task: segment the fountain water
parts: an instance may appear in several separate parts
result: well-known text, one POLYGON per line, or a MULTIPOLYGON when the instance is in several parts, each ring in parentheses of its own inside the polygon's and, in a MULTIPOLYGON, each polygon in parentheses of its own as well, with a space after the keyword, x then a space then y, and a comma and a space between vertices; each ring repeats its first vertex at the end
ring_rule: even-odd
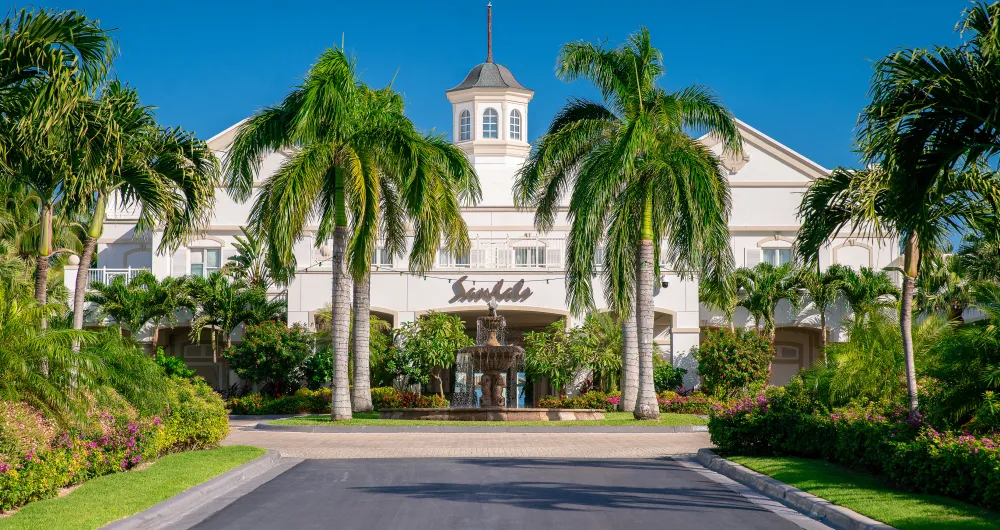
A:
POLYGON ((456 376, 455 390, 451 403, 452 408, 471 408, 477 405, 481 408, 517 408, 517 373, 524 368, 524 350, 519 346, 506 344, 506 320, 496 313, 497 303, 492 299, 488 303, 488 316, 477 317, 477 339, 475 345, 464 348, 457 353, 455 366, 456 376), (475 378, 477 373, 481 374, 478 381, 479 395, 477 395, 475 378))

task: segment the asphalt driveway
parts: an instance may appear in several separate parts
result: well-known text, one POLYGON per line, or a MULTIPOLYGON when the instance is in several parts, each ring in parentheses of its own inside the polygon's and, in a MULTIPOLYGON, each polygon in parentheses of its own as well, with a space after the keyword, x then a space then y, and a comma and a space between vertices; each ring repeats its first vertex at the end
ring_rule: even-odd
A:
POLYGON ((504 529, 533 528, 581 530, 590 529, 794 529, 800 527, 670 458, 644 459, 550 459, 424 458, 420 459, 385 459, 305 460, 247 494, 195 526, 199 529, 327 528, 332 529, 504 529))

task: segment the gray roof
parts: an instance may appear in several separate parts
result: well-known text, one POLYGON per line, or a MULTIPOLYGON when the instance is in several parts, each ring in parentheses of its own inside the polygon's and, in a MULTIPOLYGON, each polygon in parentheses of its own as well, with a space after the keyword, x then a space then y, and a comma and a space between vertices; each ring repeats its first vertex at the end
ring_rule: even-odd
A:
POLYGON ((525 90, 529 90, 520 84, 514 77, 510 70, 502 65, 491 62, 485 62, 474 67, 469 73, 461 84, 447 91, 448 92, 472 88, 509 88, 525 90))

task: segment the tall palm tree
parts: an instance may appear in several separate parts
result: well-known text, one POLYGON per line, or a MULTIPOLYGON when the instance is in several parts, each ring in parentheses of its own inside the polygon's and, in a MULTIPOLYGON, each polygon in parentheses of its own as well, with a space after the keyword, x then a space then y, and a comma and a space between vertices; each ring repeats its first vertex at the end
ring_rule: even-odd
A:
MULTIPOLYGON (((903 280, 900 308, 900 322, 906 366, 910 409, 915 412, 918 407, 918 398, 912 332, 913 301, 921 254, 931 252, 945 243, 948 235, 964 226, 974 226, 977 221, 990 214, 991 204, 1000 204, 1000 178, 977 170, 964 172, 949 171, 934 180, 920 197, 900 191, 891 170, 876 166, 864 170, 835 169, 829 176, 816 180, 805 193, 798 212, 803 222, 796 243, 801 255, 813 255, 843 232, 848 232, 854 237, 881 239, 896 234, 902 236, 904 253, 903 280)), ((844 292, 850 302, 850 282, 845 282, 844 292)), ((879 296, 871 297, 872 291, 867 289, 867 300, 879 300, 879 296)), ((860 309, 856 302, 851 302, 856 315, 860 309)))
POLYGON ((89 219, 79 264, 74 296, 74 329, 83 329, 84 301, 90 267, 98 241, 103 235, 107 201, 113 197, 119 198, 122 207, 140 206, 140 216, 136 229, 141 232, 165 225, 159 250, 175 248, 179 241, 206 224, 214 201, 214 193, 218 178, 218 161, 204 142, 181 129, 166 129, 158 126, 151 107, 142 106, 136 91, 115 80, 102 87, 97 103, 97 122, 87 124, 90 130, 105 128, 108 134, 88 134, 90 155, 88 167, 73 178, 69 186, 74 201, 78 201, 89 219))
POLYGON ((287 284, 289 278, 294 271, 289 267, 274 268, 268 260, 266 240, 261 236, 248 231, 246 227, 241 227, 242 236, 236 236, 233 245, 237 253, 226 262, 223 269, 226 273, 253 286, 267 290, 274 286, 283 286, 287 284))
MULTIPOLYGON (((439 136, 421 136, 403 112, 403 99, 389 88, 373 90, 359 80, 355 61, 338 48, 325 51, 303 81, 279 105, 262 110, 242 125, 227 156, 227 186, 238 201, 249 198, 263 155, 285 149, 294 152, 264 184, 249 216, 253 229, 267 236, 270 260, 278 267, 294 264, 293 245, 302 238, 308 223, 317 223, 316 241, 319 245, 332 235, 334 380, 331 417, 336 420, 350 419, 352 406, 347 370, 351 304, 351 279, 366 282, 379 238, 388 253, 401 256, 405 249, 407 219, 413 224, 413 241, 410 257, 410 270, 419 271, 429 268, 442 239, 448 250, 460 255, 469 249, 468 233, 460 211, 462 201, 477 202, 481 193, 476 175, 464 154, 439 136)), ((354 409, 371 409, 370 396, 358 392, 354 409)), ((355 329, 363 335, 365 321, 355 329)), ((366 356, 364 346, 358 356, 366 356)), ((357 376, 355 384, 364 384, 357 376)))
POLYGON ((661 52, 651 45, 648 29, 643 28, 616 49, 583 42, 564 44, 557 62, 557 75, 567 82, 583 78, 592 82, 601 93, 605 103, 573 99, 555 116, 545 136, 540 140, 516 178, 514 194, 518 206, 536 208, 535 225, 542 231, 551 229, 567 189, 572 188, 568 214, 571 224, 567 255, 567 300, 573 312, 584 313, 594 306, 591 285, 596 247, 605 240, 604 283, 609 305, 625 318, 636 318, 639 359, 639 389, 634 415, 642 419, 657 418, 658 410, 652 374, 653 277, 662 266, 710 277, 733 266, 727 226, 730 209, 728 180, 714 153, 684 131, 702 130, 721 140, 724 156, 742 151, 742 142, 735 119, 710 90, 698 85, 670 93, 655 84, 664 72, 661 52))
POLYGON ((810 266, 799 271, 798 285, 807 292, 819 315, 821 336, 820 356, 823 363, 827 362, 826 348, 828 340, 827 335, 827 312, 836 302, 842 291, 843 277, 843 266, 833 265, 824 272, 810 266))
POLYGON ((734 283, 738 293, 739 300, 737 307, 746 308, 754 320, 757 331, 768 336, 773 343, 775 337, 775 309, 782 300, 788 300, 793 308, 797 308, 802 300, 799 291, 801 285, 798 271, 791 262, 777 267, 765 261, 751 268, 739 268, 734 273, 734 283))

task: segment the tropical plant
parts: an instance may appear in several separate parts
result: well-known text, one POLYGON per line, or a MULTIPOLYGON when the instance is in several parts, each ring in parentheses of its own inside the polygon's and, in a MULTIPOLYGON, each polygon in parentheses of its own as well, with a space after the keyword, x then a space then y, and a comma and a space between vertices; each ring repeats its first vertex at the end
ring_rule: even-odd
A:
POLYGON ((702 387, 708 394, 722 398, 728 398, 749 390, 760 389, 767 385, 770 377, 770 365, 775 353, 773 343, 763 334, 743 329, 732 330, 724 329, 708 329, 704 341, 697 347, 692 349, 692 354, 698 362, 700 378, 702 387))
POLYGON ((808 267, 800 270, 797 284, 807 292, 820 317, 820 353, 822 362, 826 362, 827 330, 827 312, 836 302, 838 297, 841 293, 843 280, 842 272, 843 266, 839 265, 833 265, 825 271, 821 271, 808 267))
POLYGON ((923 255, 920 273, 916 283, 915 304, 917 311, 929 313, 944 313, 949 320, 962 322, 965 309, 973 302, 972 286, 960 273, 959 257, 955 255, 946 255, 939 251, 923 255))
POLYGON ((378 241, 389 254, 401 256, 407 239, 407 219, 412 223, 413 243, 410 252, 410 269, 417 271, 428 269, 442 240, 449 251, 462 255, 470 246, 459 204, 478 201, 481 194, 477 178, 466 155, 439 136, 421 136, 403 112, 403 98, 389 88, 373 90, 359 80, 355 61, 338 48, 325 51, 300 85, 277 106, 264 109, 241 125, 226 159, 227 173, 226 186, 237 200, 249 199, 264 154, 290 149, 295 151, 263 185, 249 216, 254 231, 267 237, 269 260, 278 268, 294 264, 293 244, 302 237, 307 224, 317 224, 316 240, 319 245, 332 236, 334 381, 332 419, 341 420, 352 418, 348 372, 351 278, 365 283, 378 241))
POLYGON ((856 322, 869 317, 875 313, 895 306, 900 296, 900 292, 886 271, 881 271, 866 267, 861 267, 857 270, 839 265, 833 265, 839 278, 839 286, 841 294, 845 299, 853 314, 856 322))
POLYGON ((723 312, 730 329, 734 329, 733 318, 734 313, 739 304, 740 300, 737 291, 734 275, 728 274, 724 276, 713 278, 705 278, 699 282, 699 301, 705 304, 709 307, 723 312))
POLYGON ((662 392, 675 390, 684 386, 683 382, 683 378, 687 371, 686 369, 676 367, 666 362, 654 368, 654 384, 658 395, 662 392))
POLYGON ((430 311, 414 322, 404 324, 400 333, 403 347, 410 352, 410 357, 417 360, 423 368, 422 372, 425 378, 421 382, 425 383, 432 379, 436 381, 440 396, 444 398, 444 388, 441 376, 441 371, 450 369, 455 361, 456 354, 461 348, 472 345, 474 341, 465 333, 465 325, 459 316, 430 311))
POLYGON ((981 225, 980 230, 967 233, 964 237, 957 253, 957 270, 962 277, 972 281, 987 281, 1000 282, 1000 227, 995 224, 981 225))
POLYGON ((566 331, 566 324, 564 320, 559 320, 549 325, 545 331, 538 332, 530 331, 524 334, 523 338, 525 353, 525 367, 527 375, 534 380, 544 377, 548 378, 549 383, 560 397, 566 394, 566 387, 572 380, 578 364, 571 353, 569 335, 566 331))
POLYGON ((580 326, 575 327, 571 330, 569 339, 571 352, 579 369, 592 373, 592 383, 595 388, 608 392, 617 390, 623 362, 622 349, 622 327, 606 312, 593 312, 588 315, 580 326))
POLYGON ((793 309, 798 308, 801 298, 799 291, 801 285, 799 274, 791 262, 778 266, 763 262, 751 268, 741 268, 736 270, 733 275, 734 284, 737 289, 739 301, 736 306, 746 308, 754 320, 757 331, 774 341, 776 331, 775 326, 775 309, 781 300, 787 300, 793 309))
POLYGON ((288 327, 284 322, 269 321, 245 326, 243 340, 239 343, 227 349, 223 354, 229 368, 235 371, 241 379, 270 385, 270 394, 278 396, 289 394, 298 388, 301 375, 300 368, 304 360, 309 356, 311 348, 310 341, 304 329, 299 326, 288 327))
POLYGON ((267 290, 274 286, 282 286, 286 285, 294 271, 291 267, 272 267, 267 257, 267 242, 262 236, 256 235, 245 227, 240 227, 243 236, 236 235, 233 245, 237 253, 229 258, 223 267, 223 271, 235 278, 244 282, 251 286, 267 290))
POLYGON ((192 302, 189 298, 184 278, 166 278, 161 281, 148 271, 142 271, 130 278, 125 275, 115 276, 109 283, 93 282, 85 299, 92 304, 99 320, 110 318, 121 329, 128 329, 133 340, 138 340, 140 332, 148 325, 153 325, 152 345, 157 346, 159 328, 163 325, 173 325, 176 321, 176 315, 179 310, 192 308, 192 302))
POLYGON ((73 328, 82 330, 84 321, 84 303, 89 270, 98 241, 102 237, 108 200, 116 199, 119 207, 138 207, 140 214, 135 229, 141 234, 163 225, 159 251, 172 250, 186 237, 206 225, 214 202, 214 193, 218 178, 218 161, 205 143, 182 129, 168 129, 158 126, 151 107, 141 106, 137 91, 113 80, 100 88, 96 103, 96 118, 87 123, 88 154, 89 162, 85 170, 75 175, 68 187, 72 200, 76 202, 86 225, 75 288, 73 328))
MULTIPOLYGON (((230 348, 232 344, 231 335, 240 324, 250 325, 272 320, 284 320, 285 305, 283 300, 269 300, 266 293, 261 289, 247 286, 241 282, 232 280, 220 272, 214 272, 207 277, 193 276, 188 281, 188 287, 193 306, 194 317, 191 322, 191 341, 200 342, 203 330, 210 330, 213 358, 218 375, 218 359, 222 351, 230 348)), ((217 377, 217 385, 221 381, 217 377)))
POLYGON ((195 370, 188 368, 186 364, 181 358, 174 356, 169 356, 164 353, 163 349, 158 347, 156 351, 154 360, 167 377, 176 377, 190 379, 196 377, 197 373, 195 370))
POLYGON ((652 371, 653 305, 653 276, 662 268, 670 267, 683 272, 697 272, 706 279, 724 275, 733 265, 727 226, 730 208, 728 180, 718 158, 709 148, 685 132, 691 129, 709 133, 721 143, 724 158, 742 152, 742 141, 735 119, 708 88, 694 86, 670 93, 655 84, 664 73, 661 52, 652 46, 648 30, 642 28, 617 49, 583 42, 564 44, 557 62, 557 75, 567 81, 586 78, 599 88, 605 103, 573 99, 556 116, 517 175, 514 192, 516 205, 536 208, 535 223, 541 231, 552 227, 566 191, 572 187, 568 216, 571 224, 567 254, 567 300, 572 311, 583 314, 594 307, 591 285, 596 248, 604 241, 603 277, 608 304, 620 315, 637 320, 639 357, 639 389, 634 415, 643 420, 659 416, 652 371))
MULTIPOLYGON (((904 255, 900 319, 906 363, 910 411, 917 412, 918 396, 912 329, 913 303, 921 254, 929 253, 943 245, 950 232, 975 223, 989 215, 990 204, 1000 204, 1000 178, 976 170, 965 172, 950 171, 933 179, 923 193, 917 195, 911 185, 898 182, 902 177, 881 166, 874 166, 868 169, 857 171, 842 169, 834 170, 830 176, 817 179, 805 193, 798 212, 804 223, 797 237, 798 252, 808 255, 815 254, 821 247, 846 230, 856 237, 880 239, 896 234, 902 234, 904 255)), ((845 295, 850 291, 845 286, 845 295)))

